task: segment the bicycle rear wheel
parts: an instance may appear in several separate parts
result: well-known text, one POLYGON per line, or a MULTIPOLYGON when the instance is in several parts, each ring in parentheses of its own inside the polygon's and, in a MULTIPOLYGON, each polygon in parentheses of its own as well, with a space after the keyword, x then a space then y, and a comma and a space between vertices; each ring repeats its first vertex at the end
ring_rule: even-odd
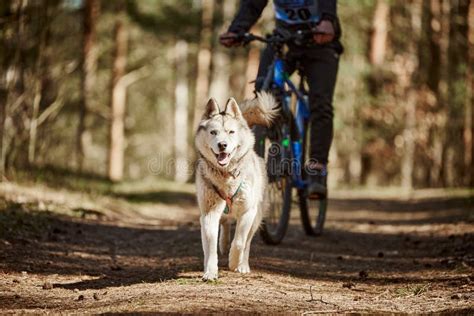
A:
MULTIPOLYGON (((309 197, 307 191, 303 189, 298 190, 300 211, 300 216, 303 228, 306 234, 312 236, 318 236, 322 234, 326 217, 328 201, 327 198, 327 194, 323 196, 309 197)), ((303 157, 305 157, 305 161, 308 161, 309 154, 308 153, 308 144, 309 146, 308 137, 309 131, 306 129, 305 141, 303 143, 303 157)), ((305 181, 309 180, 306 168, 302 168, 302 176, 305 181)))
POLYGON ((318 236, 322 234, 326 217, 327 205, 327 197, 321 197, 317 199, 309 198, 307 197, 307 193, 302 190, 300 190, 304 192, 299 192, 299 200, 301 216, 302 225, 306 234, 312 236, 318 236))
POLYGON ((291 178, 287 170, 284 170, 282 162, 288 153, 287 147, 284 140, 285 136, 280 126, 276 126, 270 129, 259 127, 255 128, 256 140, 256 150, 259 155, 264 158, 266 166, 268 182, 266 189, 265 196, 267 209, 264 215, 263 223, 260 232, 261 236, 265 243, 272 245, 278 245, 283 239, 287 230, 290 216, 291 206, 292 185, 291 178))

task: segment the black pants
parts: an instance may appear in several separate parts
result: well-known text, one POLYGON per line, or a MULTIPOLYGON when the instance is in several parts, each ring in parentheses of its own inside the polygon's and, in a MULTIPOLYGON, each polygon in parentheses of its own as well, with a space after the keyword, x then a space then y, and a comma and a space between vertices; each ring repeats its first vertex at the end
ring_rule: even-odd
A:
MULTIPOLYGON (((287 63, 284 68, 291 74, 298 67, 302 72, 307 81, 309 88, 309 99, 311 116, 310 120, 311 124, 310 133, 310 158, 324 164, 328 163, 328 156, 333 136, 333 97, 337 74, 339 61, 339 53, 332 47, 326 46, 322 47, 290 47, 287 56, 287 63)), ((261 57, 256 84, 256 91, 260 90, 267 72, 273 60, 273 49, 268 45, 264 50, 261 57)))

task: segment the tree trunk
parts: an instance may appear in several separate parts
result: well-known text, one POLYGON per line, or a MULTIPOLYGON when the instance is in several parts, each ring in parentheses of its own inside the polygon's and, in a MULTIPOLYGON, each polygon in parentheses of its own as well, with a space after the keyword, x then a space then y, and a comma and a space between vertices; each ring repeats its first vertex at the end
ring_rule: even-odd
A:
POLYGON ((384 62, 386 51, 387 36, 388 32, 388 28, 387 24, 389 20, 389 12, 390 8, 388 2, 385 0, 378 0, 376 4, 373 20, 373 27, 371 36, 370 40, 371 44, 369 56, 370 63, 376 66, 380 66, 384 62))
MULTIPOLYGON (((10 41, 9 46, 14 48, 13 53, 6 49, 6 57, 9 62, 6 65, 9 69, 3 73, 6 87, 5 106, 3 110, 5 114, 2 139, 2 150, 0 154, 0 169, 4 172, 8 169, 8 165, 13 162, 13 158, 17 153, 15 146, 15 142, 22 142, 28 129, 25 119, 28 119, 27 112, 27 106, 24 101, 26 96, 25 81, 25 73, 26 63, 25 59, 26 47, 26 32, 28 25, 28 18, 26 12, 28 9, 28 2, 23 0, 16 0, 8 4, 14 17, 10 31, 15 35, 10 39, 5 39, 10 41)), ((4 33, 7 30, 8 22, 3 29, 4 33)))
MULTIPOLYGON (((368 60, 372 68, 372 75, 375 80, 380 69, 384 62, 387 49, 388 26, 390 10, 390 6, 388 0, 377 0, 374 11, 372 21, 372 28, 369 40, 368 56, 368 60)), ((358 124, 355 123, 350 126, 349 134, 352 141, 348 144, 351 152, 356 152, 358 154, 350 155, 349 160, 345 169, 345 177, 351 184, 366 184, 370 177, 366 176, 372 171, 364 168, 371 167, 371 156, 363 153, 363 146, 359 145, 362 142, 358 132, 358 124)), ((350 111, 348 109, 348 118, 350 121, 357 122, 356 115, 354 108, 355 104, 353 103, 350 111)), ((372 97, 375 99, 377 95, 376 89, 370 89, 372 97)))
MULTIPOLYGON (((28 162, 30 165, 34 164, 36 153, 36 148, 37 126, 37 122, 39 111, 39 107, 42 97, 42 78, 36 78, 36 81, 34 91, 33 107, 32 112, 29 129, 28 157, 28 162)), ((38 57, 39 60, 42 57, 38 56, 38 57)))
POLYGON ((3 155, 5 143, 5 124, 7 112, 7 103, 6 105, 7 97, 7 91, 2 87, 0 90, 0 182, 2 182, 4 177, 5 169, 3 155))
POLYGON ((461 0, 452 3, 449 14, 449 23, 448 72, 447 82, 448 86, 448 102, 446 132, 447 137, 446 142, 447 159, 445 164, 446 186, 459 186, 464 183, 463 178, 469 171, 464 168, 465 164, 465 157, 459 153, 466 152, 463 136, 463 131, 464 121, 466 116, 465 97, 468 94, 469 86, 459 84, 466 79, 466 74, 468 50, 468 18, 469 4, 467 0, 461 0))
POLYGON ((433 164, 430 171, 430 186, 439 186, 444 184, 445 176, 445 163, 446 159, 445 140, 446 117, 447 83, 446 79, 448 74, 448 59, 447 52, 449 40, 449 3, 445 0, 441 1, 437 0, 431 0, 430 5, 431 21, 430 25, 431 37, 430 42, 431 60, 431 64, 428 84, 436 96, 437 102, 434 115, 436 120, 431 132, 431 149, 432 147, 431 155, 433 164))
POLYGON ((188 167, 188 107, 188 100, 189 96, 188 89, 188 67, 187 63, 188 51, 188 43, 180 39, 175 46, 176 79, 175 94, 175 127, 174 136, 175 140, 174 144, 175 148, 175 181, 182 183, 186 182, 189 176, 188 167))
MULTIPOLYGON (((7 114, 7 102, 8 90, 7 69, 10 65, 11 60, 7 54, 1 54, 0 65, 0 182, 2 182, 4 177, 5 167, 3 157, 3 153, 5 148, 6 130, 5 125, 7 114)), ((0 45, 3 47, 7 47, 7 41, 6 35, 10 28, 5 26, 0 29, 0 45)), ((1 18, 10 14, 10 3, 0 3, 0 10, 1 18)))
POLYGON ((428 77, 428 86, 437 94, 439 89, 440 77, 440 68, 439 66, 441 62, 440 39, 441 35, 441 3, 437 0, 426 0, 429 1, 428 8, 429 18, 428 29, 429 37, 430 57, 429 59, 431 62, 428 68, 429 73, 428 77))
POLYGON ((449 0, 443 0, 441 3, 441 10, 440 23, 441 27, 440 38, 440 77, 438 98, 440 111, 439 115, 441 119, 439 128, 441 147, 441 160, 440 179, 443 186, 447 186, 449 181, 448 167, 449 167, 450 158, 448 154, 448 142, 450 141, 447 136, 447 122, 449 118, 448 96, 449 56, 448 54, 450 37, 449 38, 450 30, 450 9, 451 5, 449 0))
POLYGON ((79 113, 79 120, 76 139, 76 161, 78 169, 82 171, 85 157, 84 139, 87 128, 86 122, 88 110, 90 109, 93 98, 92 93, 95 83, 97 64, 96 30, 96 25, 100 9, 100 0, 85 0, 83 19, 83 55, 82 66, 81 99, 79 113))
POLYGON ((36 75, 35 82, 32 113, 30 121, 29 132, 28 155, 28 162, 30 165, 34 164, 36 157, 36 146, 38 123, 38 119, 43 90, 43 76, 45 75, 44 68, 45 56, 46 52, 45 52, 49 30, 48 4, 46 3, 44 8, 45 16, 42 17, 42 27, 39 41, 37 58, 35 68, 36 75))
POLYGON ((406 112, 405 127, 403 133, 403 137, 405 145, 405 149, 402 160, 401 167, 401 183, 402 187, 408 191, 411 191, 413 188, 413 174, 415 162, 415 149, 416 115, 416 108, 417 98, 416 91, 409 91, 405 106, 406 106, 406 112))
MULTIPOLYGON (((218 101, 218 104, 225 104, 225 103, 229 97, 230 61, 228 56, 229 50, 218 44, 215 48, 212 58, 213 66, 213 70, 212 79, 210 87, 210 95, 218 101)), ((235 1, 223 1, 222 6, 222 23, 219 29, 219 33, 224 32, 229 22, 232 18, 235 12, 235 1)))
POLYGON ((466 109, 464 134, 465 150, 465 158, 464 156, 466 174, 467 174, 466 184, 469 186, 474 187, 474 147, 473 143, 474 139, 474 69, 474 3, 472 0, 469 5, 468 22, 468 50, 467 63, 466 78, 467 86, 466 101, 465 105, 466 109))
POLYGON ((115 31, 115 48, 112 75, 112 83, 110 105, 111 112, 110 119, 109 143, 108 166, 108 176, 111 181, 119 181, 123 179, 124 159, 124 149, 125 145, 124 132, 124 123, 126 108, 126 99, 127 85, 121 80, 125 73, 127 60, 128 38, 128 31, 120 19, 116 24, 115 31))
POLYGON ((202 20, 201 31, 198 55, 198 70, 196 82, 196 86, 193 127, 197 127, 201 115, 204 111, 205 102, 207 101, 209 85, 209 78, 212 54, 211 56, 211 40, 213 27, 214 0, 202 1, 202 20))
POLYGON ((419 66, 418 53, 417 51, 418 47, 417 43, 419 42, 421 36, 422 16, 422 1, 416 1, 411 6, 411 28, 413 32, 406 58, 408 60, 406 70, 408 73, 409 82, 405 85, 405 113, 406 117, 405 122, 405 127, 403 132, 403 136, 405 145, 405 149, 402 160, 401 167, 401 186, 408 191, 413 190, 413 174, 415 162, 416 130, 416 108, 418 91, 416 90, 419 86, 416 81, 419 66))

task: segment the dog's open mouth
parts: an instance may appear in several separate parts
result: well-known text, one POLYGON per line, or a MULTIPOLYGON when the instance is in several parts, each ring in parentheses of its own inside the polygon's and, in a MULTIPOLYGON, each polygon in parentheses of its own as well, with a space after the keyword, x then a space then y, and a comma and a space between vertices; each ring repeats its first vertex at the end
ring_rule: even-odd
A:
POLYGON ((227 165, 230 161, 230 155, 229 153, 221 152, 219 154, 215 154, 217 161, 219 164, 219 165, 223 166, 227 165))

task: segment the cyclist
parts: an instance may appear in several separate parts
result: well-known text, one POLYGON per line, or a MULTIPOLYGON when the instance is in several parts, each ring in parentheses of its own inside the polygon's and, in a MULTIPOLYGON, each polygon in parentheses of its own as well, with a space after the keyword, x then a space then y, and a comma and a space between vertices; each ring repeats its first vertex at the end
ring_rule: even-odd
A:
MULTIPOLYGON (((308 190, 309 195, 322 194, 327 194, 327 171, 328 155, 333 136, 333 107, 332 103, 340 55, 344 48, 339 41, 341 30, 337 14, 337 0, 274 0, 273 5, 275 10, 276 28, 275 33, 286 34, 309 29, 315 32, 313 37, 302 43, 288 43, 287 64, 287 71, 291 73, 297 65, 307 80, 309 88, 309 100, 311 115, 310 159, 305 165, 311 178, 308 190)), ((238 46, 242 44, 242 34, 249 31, 259 18, 268 1, 269 0, 241 0, 239 9, 227 32, 219 36, 220 43, 227 47, 238 46)), ((272 62, 273 52, 271 45, 267 45, 262 54, 255 86, 257 91, 261 88, 267 71, 272 62)))

